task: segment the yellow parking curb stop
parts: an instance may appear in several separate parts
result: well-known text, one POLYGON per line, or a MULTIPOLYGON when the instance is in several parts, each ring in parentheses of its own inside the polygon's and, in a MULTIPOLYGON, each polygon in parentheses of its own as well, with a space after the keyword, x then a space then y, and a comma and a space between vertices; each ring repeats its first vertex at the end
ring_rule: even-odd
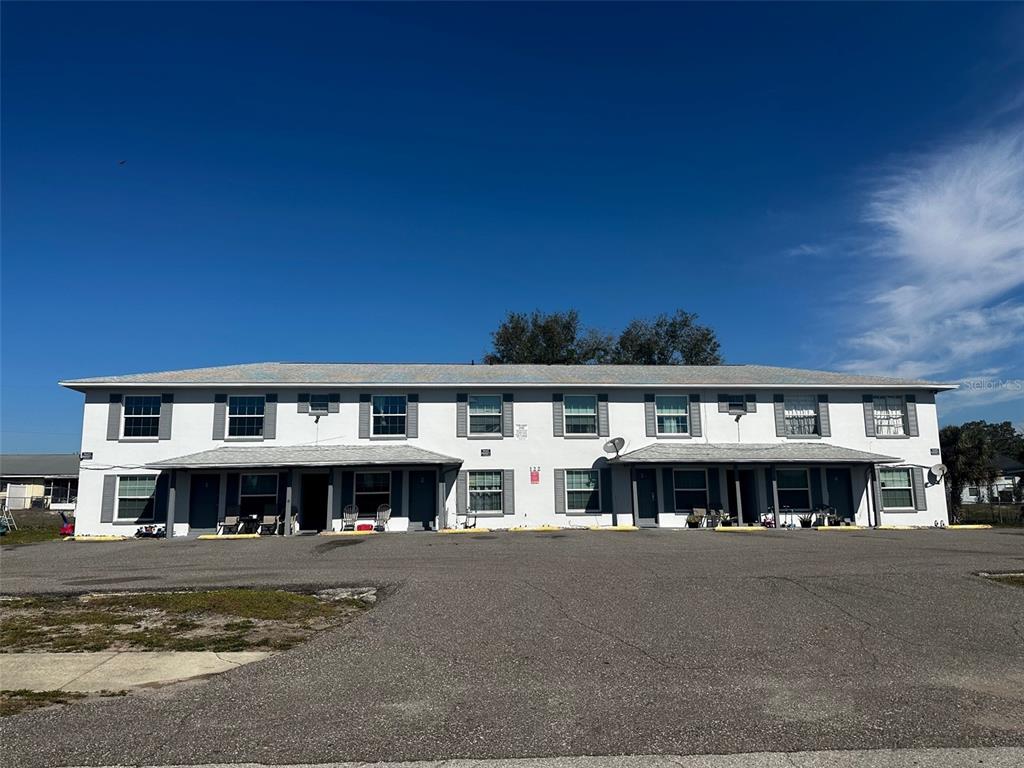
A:
POLYGON ((597 531, 623 532, 628 531, 636 531, 640 529, 636 526, 632 525, 615 525, 611 526, 591 526, 588 530, 597 531))
POLYGON ((197 537, 200 540, 228 540, 251 539, 255 539, 260 538, 260 534, 254 533, 248 534, 225 534, 221 535, 215 534, 204 534, 197 537))
POLYGON ((485 533, 489 533, 491 529, 481 528, 457 528, 453 529, 448 528, 437 531, 438 533, 445 534, 462 534, 485 533))
POLYGON ((376 534, 377 530, 350 530, 348 531, 323 531, 317 534, 320 536, 332 537, 337 536, 363 536, 376 534))
POLYGON ((991 529, 993 526, 989 524, 953 524, 947 526, 948 529, 953 530, 984 530, 991 529))
POLYGON ((555 532, 561 530, 558 526, 540 525, 538 526, 520 526, 507 529, 511 532, 555 532))

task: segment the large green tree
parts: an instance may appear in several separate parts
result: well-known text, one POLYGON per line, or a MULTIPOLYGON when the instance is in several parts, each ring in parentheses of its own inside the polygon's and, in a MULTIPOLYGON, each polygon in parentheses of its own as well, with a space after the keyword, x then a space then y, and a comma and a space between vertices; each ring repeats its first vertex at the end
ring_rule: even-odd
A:
POLYGON ((991 483, 996 475, 994 461, 996 453, 992 440, 987 431, 976 422, 962 425, 950 425, 940 429, 940 443, 943 463, 947 466, 946 482, 951 511, 955 513, 959 510, 963 489, 969 485, 986 485, 991 483))
POLYGON ((534 363, 539 364, 593 364, 597 363, 663 365, 709 365, 721 363, 720 345, 712 328, 697 324, 697 315, 680 310, 671 315, 662 314, 652 320, 638 319, 631 321, 618 337, 582 325, 576 311, 545 313, 538 311, 530 313, 509 313, 492 335, 492 350, 483 358, 486 364, 534 363))

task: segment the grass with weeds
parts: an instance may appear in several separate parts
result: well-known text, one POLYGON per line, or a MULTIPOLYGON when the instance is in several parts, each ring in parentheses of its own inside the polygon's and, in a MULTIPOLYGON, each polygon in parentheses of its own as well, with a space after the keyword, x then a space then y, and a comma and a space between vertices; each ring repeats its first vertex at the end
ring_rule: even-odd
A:
POLYGON ((60 540, 60 530, 59 526, 21 526, 16 530, 12 530, 0 537, 0 546, 20 546, 34 544, 47 541, 60 540))
POLYGON ((11 691, 0 691, 0 718, 18 714, 24 711, 57 704, 68 704, 75 700, 84 698, 85 694, 77 692, 68 692, 56 690, 44 691, 15 690, 11 691))
POLYGON ((3 600, 0 622, 0 647, 4 652, 133 650, 154 651, 238 651, 258 649, 283 650, 305 640, 311 634, 351 618, 368 606, 357 599, 325 600, 313 595, 279 590, 223 589, 189 592, 93 594, 78 597, 44 596, 3 600))

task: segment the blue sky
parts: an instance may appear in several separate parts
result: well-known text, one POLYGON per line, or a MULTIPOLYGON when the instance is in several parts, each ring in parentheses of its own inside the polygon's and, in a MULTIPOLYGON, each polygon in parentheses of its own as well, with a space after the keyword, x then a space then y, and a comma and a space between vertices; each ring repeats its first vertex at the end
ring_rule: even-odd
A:
POLYGON ((491 331, 507 310, 578 308, 586 322, 614 331, 633 318, 685 307, 717 330, 727 360, 975 381, 974 388, 942 399, 944 421, 1024 419, 1024 11, 1020 5, 736 5, 393 5, 192 3, 2 4, 2 450, 78 450, 81 397, 55 385, 62 378, 266 360, 466 361, 483 357, 491 331))

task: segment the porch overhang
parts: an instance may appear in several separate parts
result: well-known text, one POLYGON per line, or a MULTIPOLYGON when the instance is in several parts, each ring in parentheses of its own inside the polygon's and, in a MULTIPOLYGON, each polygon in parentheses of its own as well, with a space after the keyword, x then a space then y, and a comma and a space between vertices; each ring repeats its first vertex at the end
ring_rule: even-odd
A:
POLYGON ((880 464, 899 462, 899 458, 866 452, 826 443, 808 442, 797 442, 764 444, 727 443, 723 444, 659 442, 623 454, 609 460, 610 464, 748 464, 880 464))
POLYGON ((150 463, 145 466, 152 469, 240 469, 261 468, 357 466, 427 465, 432 466, 461 465, 462 460, 416 447, 398 444, 369 444, 364 445, 316 446, 228 446, 150 463))

